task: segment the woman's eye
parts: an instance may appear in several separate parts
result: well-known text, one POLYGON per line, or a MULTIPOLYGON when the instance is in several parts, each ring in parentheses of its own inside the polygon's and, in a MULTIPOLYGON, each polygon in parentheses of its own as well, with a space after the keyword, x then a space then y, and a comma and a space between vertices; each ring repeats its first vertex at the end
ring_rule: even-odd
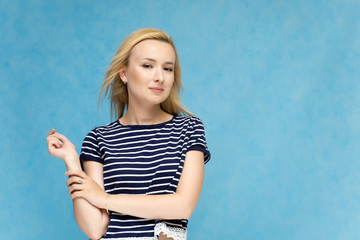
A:
POLYGON ((163 69, 166 71, 172 72, 173 70, 173 68, 167 67, 163 69))
POLYGON ((143 67, 146 68, 150 68, 153 67, 149 64, 143 64, 143 67))

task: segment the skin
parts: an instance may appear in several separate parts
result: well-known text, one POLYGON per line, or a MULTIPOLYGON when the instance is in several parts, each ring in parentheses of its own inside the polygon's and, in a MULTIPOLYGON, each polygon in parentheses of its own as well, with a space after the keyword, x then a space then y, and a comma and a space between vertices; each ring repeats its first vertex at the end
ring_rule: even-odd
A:
MULTIPOLYGON (((109 217, 105 210, 107 201, 107 208, 112 211, 148 219, 189 219, 196 206, 201 192, 204 175, 204 154, 199 151, 191 151, 187 152, 183 169, 179 182, 176 193, 160 195, 109 195, 104 191, 103 170, 103 165, 93 161, 84 161, 84 171, 81 170, 79 157, 74 145, 63 135, 56 132, 54 128, 48 133, 47 142, 50 155, 64 160, 67 170, 65 175, 70 176, 66 183, 69 188, 69 193, 73 203, 75 218, 78 225, 87 236, 92 239, 98 239, 105 234, 109 221, 109 217), (82 183, 78 184, 81 178, 82 183)), ((161 110, 160 105, 169 95, 174 81, 174 75, 173 70, 176 58, 174 50, 170 44, 156 40, 144 40, 136 45, 131 52, 128 66, 121 68, 119 73, 122 80, 127 82, 129 100, 128 111, 119 120, 122 125, 142 125, 162 123, 171 119, 173 116, 161 110)), ((161 239, 171 239, 163 235, 161 239)))

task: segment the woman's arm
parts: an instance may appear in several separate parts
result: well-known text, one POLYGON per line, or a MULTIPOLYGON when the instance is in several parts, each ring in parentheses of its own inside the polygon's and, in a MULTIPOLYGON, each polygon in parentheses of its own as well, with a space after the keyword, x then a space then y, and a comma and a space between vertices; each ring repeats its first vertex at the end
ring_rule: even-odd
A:
MULTIPOLYGON (((172 194, 156 195, 109 195, 107 201, 107 209, 124 214, 150 219, 189 219, 195 208, 199 199, 203 182, 204 174, 204 154, 200 151, 195 150, 187 152, 183 169, 179 182, 176 193, 172 194)), ((72 193, 71 197, 72 199, 83 198, 87 200, 97 207, 104 209, 106 208, 106 192, 101 192, 101 188, 91 190, 85 187, 85 185, 75 184, 68 191, 72 193)), ((74 181, 80 178, 88 179, 82 172, 75 171, 70 171, 66 174, 73 176, 74 181)), ((93 187, 96 188, 95 184, 93 187)))
MULTIPOLYGON (((93 205, 86 200, 82 198, 74 198, 73 203, 74 213, 76 221, 81 230, 91 239, 98 239, 102 237, 106 232, 109 222, 109 216, 104 209, 101 209, 93 205)), ((100 163, 92 161, 84 161, 83 164, 85 172, 89 178, 91 178, 102 190, 104 189, 103 172, 103 167, 100 163)), ((69 179, 66 185, 75 184, 80 185, 78 182, 72 183, 69 179)))
MULTIPOLYGON (((109 217, 106 212, 91 204, 84 199, 79 198, 73 200, 74 213, 76 221, 81 230, 91 239, 98 239, 104 235, 109 222, 109 217)), ((49 154, 55 157, 62 159, 66 165, 67 171, 71 171, 82 172, 79 157, 73 144, 64 136, 56 132, 53 128, 49 133, 47 139, 49 154)), ((84 167, 85 171, 91 180, 102 189, 104 189, 103 176, 102 170, 103 166, 99 163, 90 161, 84 161, 84 167)), ((66 185, 81 185, 77 182, 71 182, 69 178, 66 185)))

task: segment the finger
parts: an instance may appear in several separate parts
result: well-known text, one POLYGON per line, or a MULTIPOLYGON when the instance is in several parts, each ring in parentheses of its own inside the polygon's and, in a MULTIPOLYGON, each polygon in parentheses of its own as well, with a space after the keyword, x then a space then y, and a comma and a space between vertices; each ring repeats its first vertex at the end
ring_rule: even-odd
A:
POLYGON ((49 131, 48 136, 53 134, 55 131, 54 127, 53 129, 49 131))
POLYGON ((47 137, 47 141, 51 141, 51 140, 59 142, 62 140, 60 139, 56 136, 52 136, 54 135, 47 137))
POLYGON ((81 178, 77 177, 70 177, 67 181, 67 187, 68 187, 74 184, 79 184, 83 184, 84 182, 85 181, 81 178), (80 179, 82 182, 80 183, 80 179))
POLYGON ((55 147, 60 148, 62 146, 62 142, 59 140, 55 138, 51 138, 48 142, 48 146, 50 147, 51 146, 57 146, 55 147))
POLYGON ((65 139, 65 136, 57 132, 55 132, 55 129, 52 129, 48 134, 48 138, 49 136, 53 136, 58 137, 56 138, 63 140, 61 139, 65 139))
POLYGON ((62 144, 63 143, 62 139, 60 139, 57 137, 53 135, 49 136, 48 136, 46 140, 47 140, 48 144, 51 140, 52 141, 58 142, 62 144))
POLYGON ((51 146, 48 151, 50 155, 52 155, 56 153, 54 152, 58 149, 56 147, 52 146, 51 146))
POLYGON ((70 170, 64 173, 64 174, 68 176, 75 176, 85 179, 87 176, 85 172, 77 170, 70 170))
POLYGON ((54 134, 57 138, 61 140, 65 139, 65 136, 59 133, 55 132, 54 134))
POLYGON ((72 185, 74 183, 75 183, 74 177, 72 177, 68 178, 68 180, 66 182, 66 186, 68 187, 72 185))
POLYGON ((49 143, 48 145, 48 149, 51 150, 55 150, 61 148, 61 147, 60 143, 49 143))
POLYGON ((78 191, 74 192, 72 195, 71 193, 71 198, 72 200, 76 198, 81 198, 82 196, 83 198, 82 193, 81 191, 78 191))
POLYGON ((65 138, 65 136, 59 133, 55 132, 51 135, 49 136, 55 137, 60 140, 64 140, 65 138))
POLYGON ((69 194, 73 194, 74 192, 83 190, 83 186, 80 184, 74 184, 70 186, 68 190, 69 194))

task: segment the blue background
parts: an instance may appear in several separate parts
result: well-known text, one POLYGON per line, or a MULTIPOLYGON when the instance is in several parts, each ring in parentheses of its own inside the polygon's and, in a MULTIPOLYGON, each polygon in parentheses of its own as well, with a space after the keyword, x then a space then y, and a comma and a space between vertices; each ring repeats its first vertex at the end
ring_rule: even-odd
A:
POLYGON ((356 0, 289 1, 285 0, 263 1, 193 1, 52 1, 38 0, 26 1, 6 0, 0 2, 0 115, 0 159, 0 233, 2 239, 87 239, 74 222, 71 201, 67 193, 64 162, 48 155, 45 138, 52 127, 72 140, 79 152, 84 137, 93 127, 111 122, 108 101, 97 111, 98 92, 105 72, 122 39, 135 30, 146 27, 163 29, 173 36, 179 52, 185 90, 182 95, 185 106, 201 118, 206 125, 207 140, 213 159, 206 165, 206 177, 201 198, 189 224, 188 239, 360 239, 360 161, 360 2, 356 0))

